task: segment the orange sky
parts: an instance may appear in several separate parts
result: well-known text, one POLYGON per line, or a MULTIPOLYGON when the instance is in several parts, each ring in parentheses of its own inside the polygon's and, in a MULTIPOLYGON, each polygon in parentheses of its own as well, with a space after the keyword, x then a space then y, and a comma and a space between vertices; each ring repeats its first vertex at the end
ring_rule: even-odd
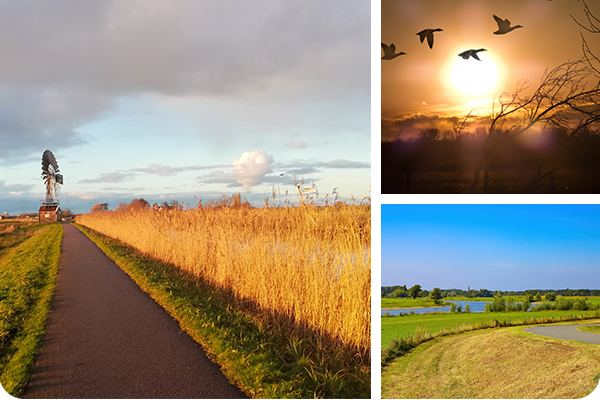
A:
MULTIPOLYGON (((388 140, 403 127, 403 135, 410 134, 411 130, 429 126, 436 126, 443 130, 452 129, 452 125, 472 109, 481 117, 487 117, 491 98, 505 91, 511 93, 520 79, 528 79, 530 88, 537 87, 546 67, 551 69, 566 61, 579 59, 582 55, 580 32, 583 32, 589 46, 600 57, 600 34, 587 33, 572 20, 571 14, 582 23, 586 22, 583 3, 575 0, 451 0, 382 0, 382 42, 388 44, 395 43, 397 51, 408 53, 395 59, 381 61, 382 97, 382 140, 388 140), (499 71, 496 86, 486 95, 469 96, 457 90, 450 82, 450 68, 463 50, 487 48, 481 55, 492 60, 499 71), (514 26, 518 24, 524 27, 504 35, 493 35, 498 28, 492 14, 509 19, 514 26), (433 49, 429 49, 426 42, 421 44, 416 33, 427 28, 442 28, 444 32, 435 32, 433 49)), ((600 19, 600 4, 587 0, 588 6, 600 19)))

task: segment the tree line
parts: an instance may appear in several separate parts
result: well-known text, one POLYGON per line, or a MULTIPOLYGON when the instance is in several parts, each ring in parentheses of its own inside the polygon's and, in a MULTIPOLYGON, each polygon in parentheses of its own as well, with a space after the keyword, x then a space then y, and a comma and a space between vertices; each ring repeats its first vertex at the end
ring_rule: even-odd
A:
MULTIPOLYGON (((466 297, 470 298, 481 297, 487 297, 492 298, 498 294, 505 296, 521 296, 532 295, 534 299, 538 296, 545 296, 546 294, 553 293, 557 296, 562 296, 566 297, 575 296, 600 296, 600 289, 567 289, 530 289, 522 291, 503 291, 483 289, 476 290, 472 289, 467 290, 459 289, 440 289, 441 298, 454 297, 466 297)), ((398 285, 394 286, 381 286, 381 297, 404 298, 430 297, 430 292, 426 290, 422 289, 420 285, 415 285, 408 289, 406 285, 398 285)))

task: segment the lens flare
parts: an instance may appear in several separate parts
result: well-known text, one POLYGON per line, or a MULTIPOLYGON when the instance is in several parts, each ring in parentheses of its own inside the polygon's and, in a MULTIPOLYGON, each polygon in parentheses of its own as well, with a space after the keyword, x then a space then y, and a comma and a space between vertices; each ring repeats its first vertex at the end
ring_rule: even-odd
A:
POLYGON ((473 59, 464 60, 463 58, 457 58, 451 68, 450 77, 452 83, 454 87, 463 93, 474 96, 483 95, 489 92, 496 86, 498 71, 493 61, 479 52, 480 61, 473 59))

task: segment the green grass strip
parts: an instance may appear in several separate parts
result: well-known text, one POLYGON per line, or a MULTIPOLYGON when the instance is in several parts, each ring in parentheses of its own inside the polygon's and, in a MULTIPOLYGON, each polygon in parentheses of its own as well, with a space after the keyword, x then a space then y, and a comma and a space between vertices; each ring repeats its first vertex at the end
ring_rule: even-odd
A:
POLYGON ((481 324, 486 324, 495 320, 502 321, 506 320, 514 324, 520 324, 524 321, 534 318, 541 319, 549 319, 553 318, 558 319, 566 316, 577 315, 594 315, 599 313, 599 311, 551 310, 552 311, 529 312, 495 312, 473 313, 431 313, 403 316, 381 317, 381 344, 384 349, 392 340, 406 338, 415 333, 418 328, 422 328, 427 332, 433 334, 443 331, 454 330, 459 327, 481 324))
POLYGON ((593 333, 600 334, 600 326, 598 325, 593 325, 589 326, 582 326, 577 328, 577 330, 593 333))
POLYGON ((22 392, 29 378, 36 354, 42 340, 47 315, 50 309, 50 303, 53 295, 60 254, 60 247, 63 230, 61 225, 57 223, 42 227, 31 237, 12 249, 0 259, 0 381, 4 389, 13 396, 18 397, 22 392))
POLYGON ((318 343, 300 339, 292 333, 280 327, 268 326, 267 320, 230 306, 231 292, 219 289, 170 265, 145 256, 133 248, 79 225, 75 225, 94 242, 149 295, 178 321, 182 329, 203 346, 209 357, 221 366, 225 375, 253 398, 370 398, 370 369, 362 363, 351 364, 339 359, 336 355, 318 343))

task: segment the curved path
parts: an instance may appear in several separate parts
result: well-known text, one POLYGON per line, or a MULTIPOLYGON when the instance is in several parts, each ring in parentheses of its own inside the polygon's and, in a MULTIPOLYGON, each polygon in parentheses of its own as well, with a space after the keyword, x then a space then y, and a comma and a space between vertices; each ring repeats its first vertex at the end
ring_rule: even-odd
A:
POLYGON ((56 289, 48 319, 45 337, 24 397, 33 398, 243 398, 245 394, 225 378, 218 365, 211 362, 197 343, 181 330, 177 322, 134 283, 126 274, 77 228, 67 223, 62 225, 64 230, 56 289))
POLYGON ((535 334, 566 340, 574 340, 576 341, 594 344, 600 344, 600 334, 588 332, 580 331, 575 328, 587 325, 600 325, 600 324, 578 324, 576 325, 555 325, 541 326, 526 328, 525 331, 535 334))

